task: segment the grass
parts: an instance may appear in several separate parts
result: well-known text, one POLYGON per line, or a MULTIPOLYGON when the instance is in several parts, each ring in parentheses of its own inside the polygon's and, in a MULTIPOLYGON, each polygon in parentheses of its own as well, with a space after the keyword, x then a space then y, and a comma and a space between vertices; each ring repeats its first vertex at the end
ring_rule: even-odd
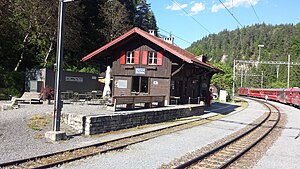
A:
POLYGON ((49 127, 50 123, 51 116, 47 115, 45 116, 36 115, 32 116, 27 124, 27 126, 33 130, 38 131, 40 131, 49 127))

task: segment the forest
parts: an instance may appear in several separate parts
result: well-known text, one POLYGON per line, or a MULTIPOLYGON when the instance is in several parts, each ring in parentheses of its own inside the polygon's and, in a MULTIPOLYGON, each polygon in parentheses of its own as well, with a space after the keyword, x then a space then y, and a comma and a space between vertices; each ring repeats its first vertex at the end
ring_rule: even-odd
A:
MULTIPOLYGON (((36 68, 53 68, 56 61, 56 57, 58 9, 59 0, 49 0, 45 1, 37 0, 0 0, 0 28, 1 32, 0 37, 0 99, 9 94, 15 95, 19 95, 23 92, 24 84, 24 72, 29 69, 36 68)), ((65 2, 64 41, 64 58, 63 66, 65 70, 95 73, 98 72, 97 66, 84 63, 80 61, 82 57, 129 30, 134 27, 138 27, 146 31, 149 29, 157 30, 156 21, 154 14, 151 9, 151 5, 145 0, 75 0, 74 2, 65 2)))
MULTIPOLYGON (((187 50, 196 55, 205 54, 209 55, 209 62, 219 67, 225 71, 225 76, 219 75, 215 75, 212 81, 217 87, 231 91, 232 85, 232 77, 234 62, 234 60, 253 61, 277 61, 288 62, 288 55, 290 55, 290 61, 300 63, 300 22, 295 25, 291 24, 270 25, 264 24, 257 24, 240 28, 230 31, 225 29, 217 34, 211 34, 192 44, 187 50)), ((248 64, 236 63, 236 75, 235 82, 237 87, 243 86, 248 87, 279 88, 287 88, 288 65, 252 64, 248 64)), ((298 79, 300 76, 300 65, 291 65, 290 70, 290 87, 300 87, 300 83, 298 79)))

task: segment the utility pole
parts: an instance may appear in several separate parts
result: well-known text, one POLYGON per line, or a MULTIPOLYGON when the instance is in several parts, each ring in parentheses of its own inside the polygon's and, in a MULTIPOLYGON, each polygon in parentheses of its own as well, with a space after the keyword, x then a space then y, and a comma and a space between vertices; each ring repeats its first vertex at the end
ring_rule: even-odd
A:
POLYGON ((233 81, 232 94, 232 98, 234 101, 235 91, 235 72, 236 62, 234 58, 233 72, 233 81))
POLYGON ((261 78, 261 88, 263 88, 263 81, 264 71, 262 71, 261 78))
POLYGON ((64 19, 65 5, 64 3, 73 1, 75 0, 59 0, 58 15, 58 28, 57 33, 58 31, 57 38, 57 45, 55 73, 55 81, 54 102, 54 108, 53 117, 52 128, 52 132, 46 132, 45 136, 55 141, 61 140, 65 139, 66 135, 66 133, 62 132, 60 132, 60 124, 61 112, 63 104, 61 100, 61 93, 60 88, 61 76, 63 61, 63 52, 64 32, 64 19))
POLYGON ((258 61, 260 61, 261 52, 261 48, 265 46, 264 45, 260 45, 262 44, 258 45, 259 49, 259 56, 258 61))
POLYGON ((243 67, 242 65, 241 74, 241 82, 240 87, 243 87, 243 67))
POLYGON ((279 77, 279 66, 281 65, 276 65, 276 69, 277 73, 276 71, 277 75, 277 80, 279 77))
POLYGON ((289 90, 290 83, 289 85, 290 79, 290 55, 288 55, 288 69, 287 82, 287 87, 289 90))

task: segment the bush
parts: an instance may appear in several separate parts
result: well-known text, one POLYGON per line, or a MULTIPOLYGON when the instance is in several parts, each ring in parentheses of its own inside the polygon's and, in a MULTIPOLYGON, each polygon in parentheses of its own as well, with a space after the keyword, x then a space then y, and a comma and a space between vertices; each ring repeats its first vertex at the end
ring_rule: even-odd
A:
POLYGON ((25 77, 25 73, 23 72, 7 72, 1 71, 0 74, 0 99, 8 99, 10 95, 17 97, 20 97, 24 91, 25 77))
POLYGON ((54 98, 54 89, 48 86, 46 86, 41 90, 40 94, 40 98, 44 101, 49 100, 53 100, 54 98))

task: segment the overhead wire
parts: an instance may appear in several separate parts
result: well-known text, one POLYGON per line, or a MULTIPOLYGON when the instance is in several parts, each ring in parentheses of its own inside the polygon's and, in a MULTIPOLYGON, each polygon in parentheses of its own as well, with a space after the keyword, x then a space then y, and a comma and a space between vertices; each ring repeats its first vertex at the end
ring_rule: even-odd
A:
POLYGON ((260 24, 261 22, 261 21, 256 12, 256 11, 253 6, 250 0, 248 0, 257 18, 260 24))
POLYGON ((175 0, 170 0, 174 3, 183 11, 188 15, 197 23, 205 30, 210 34, 212 33, 203 25, 197 20, 189 13, 181 7, 179 3, 175 0))
MULTIPOLYGON (((192 43, 180 37, 173 34, 171 35, 173 36, 189 44, 193 44, 192 43)), ((159 27, 157 28, 163 31, 164 32, 169 33, 172 34, 171 33, 159 27)))
POLYGON ((232 16, 241 27, 243 27, 243 26, 239 21, 233 14, 231 11, 230 13, 230 11, 221 0, 218 1, 224 6, 224 7, 232 16))

